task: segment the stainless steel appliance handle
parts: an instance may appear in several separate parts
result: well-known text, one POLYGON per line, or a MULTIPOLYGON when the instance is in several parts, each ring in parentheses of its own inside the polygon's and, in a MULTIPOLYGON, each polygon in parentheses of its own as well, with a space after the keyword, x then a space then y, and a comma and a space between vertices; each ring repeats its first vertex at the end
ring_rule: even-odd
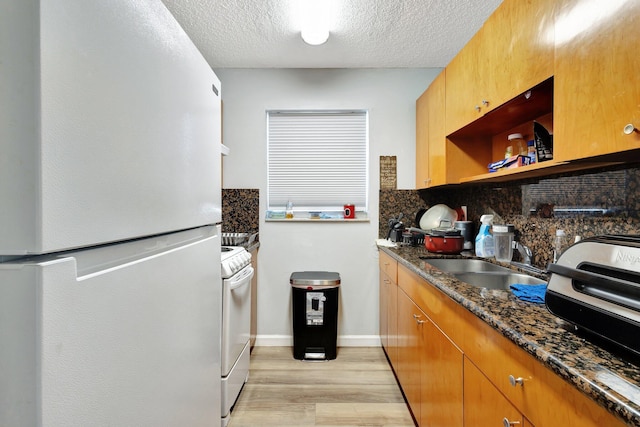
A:
POLYGON ((557 264, 552 263, 548 265, 547 271, 573 280, 572 285, 573 289, 577 292, 640 311, 640 286, 636 283, 588 271, 572 268, 557 264))

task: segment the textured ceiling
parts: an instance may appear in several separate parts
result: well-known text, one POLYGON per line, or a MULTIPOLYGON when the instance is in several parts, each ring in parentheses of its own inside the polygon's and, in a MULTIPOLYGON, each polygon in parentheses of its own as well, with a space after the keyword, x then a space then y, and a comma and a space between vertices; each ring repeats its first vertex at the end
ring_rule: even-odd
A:
POLYGON ((444 67, 480 27, 502 0, 325 0, 331 3, 333 17, 330 23, 330 38, 324 45, 308 46, 302 40, 294 14, 297 0, 163 0, 213 68, 335 68, 444 67))

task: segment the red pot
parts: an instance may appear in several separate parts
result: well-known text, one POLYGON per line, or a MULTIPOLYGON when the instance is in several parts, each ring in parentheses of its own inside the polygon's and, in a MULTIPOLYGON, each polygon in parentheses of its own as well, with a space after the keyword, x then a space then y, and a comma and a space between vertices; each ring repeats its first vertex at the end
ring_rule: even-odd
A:
POLYGON ((445 254, 458 254, 463 251, 464 237, 461 235, 461 231, 457 229, 441 227, 433 229, 425 235, 425 247, 429 252, 445 254))

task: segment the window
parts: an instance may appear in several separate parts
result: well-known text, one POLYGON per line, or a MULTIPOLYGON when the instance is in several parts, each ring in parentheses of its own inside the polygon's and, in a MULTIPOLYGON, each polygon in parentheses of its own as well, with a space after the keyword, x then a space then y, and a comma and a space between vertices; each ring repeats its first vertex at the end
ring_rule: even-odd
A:
POLYGON ((357 211, 366 212, 368 208, 368 116, 366 111, 267 111, 268 127, 268 211, 283 211, 289 199, 293 204, 296 212, 312 211, 331 212, 342 211, 344 204, 354 204, 357 211))

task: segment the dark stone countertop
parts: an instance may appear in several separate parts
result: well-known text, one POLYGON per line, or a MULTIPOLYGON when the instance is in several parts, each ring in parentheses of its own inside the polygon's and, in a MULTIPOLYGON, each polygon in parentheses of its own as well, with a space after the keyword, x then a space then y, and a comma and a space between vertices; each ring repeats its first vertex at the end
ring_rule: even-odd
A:
MULTIPOLYGON (((544 305, 521 301, 509 291, 480 288, 466 284, 433 267, 419 257, 444 258, 421 247, 406 247, 396 248, 378 247, 387 253, 481 319, 567 381, 629 425, 640 427, 640 364, 632 356, 621 353, 606 343, 597 343, 596 338, 587 338, 572 330, 568 323, 550 313, 544 305)), ((457 258, 461 256, 447 256, 457 258)))

